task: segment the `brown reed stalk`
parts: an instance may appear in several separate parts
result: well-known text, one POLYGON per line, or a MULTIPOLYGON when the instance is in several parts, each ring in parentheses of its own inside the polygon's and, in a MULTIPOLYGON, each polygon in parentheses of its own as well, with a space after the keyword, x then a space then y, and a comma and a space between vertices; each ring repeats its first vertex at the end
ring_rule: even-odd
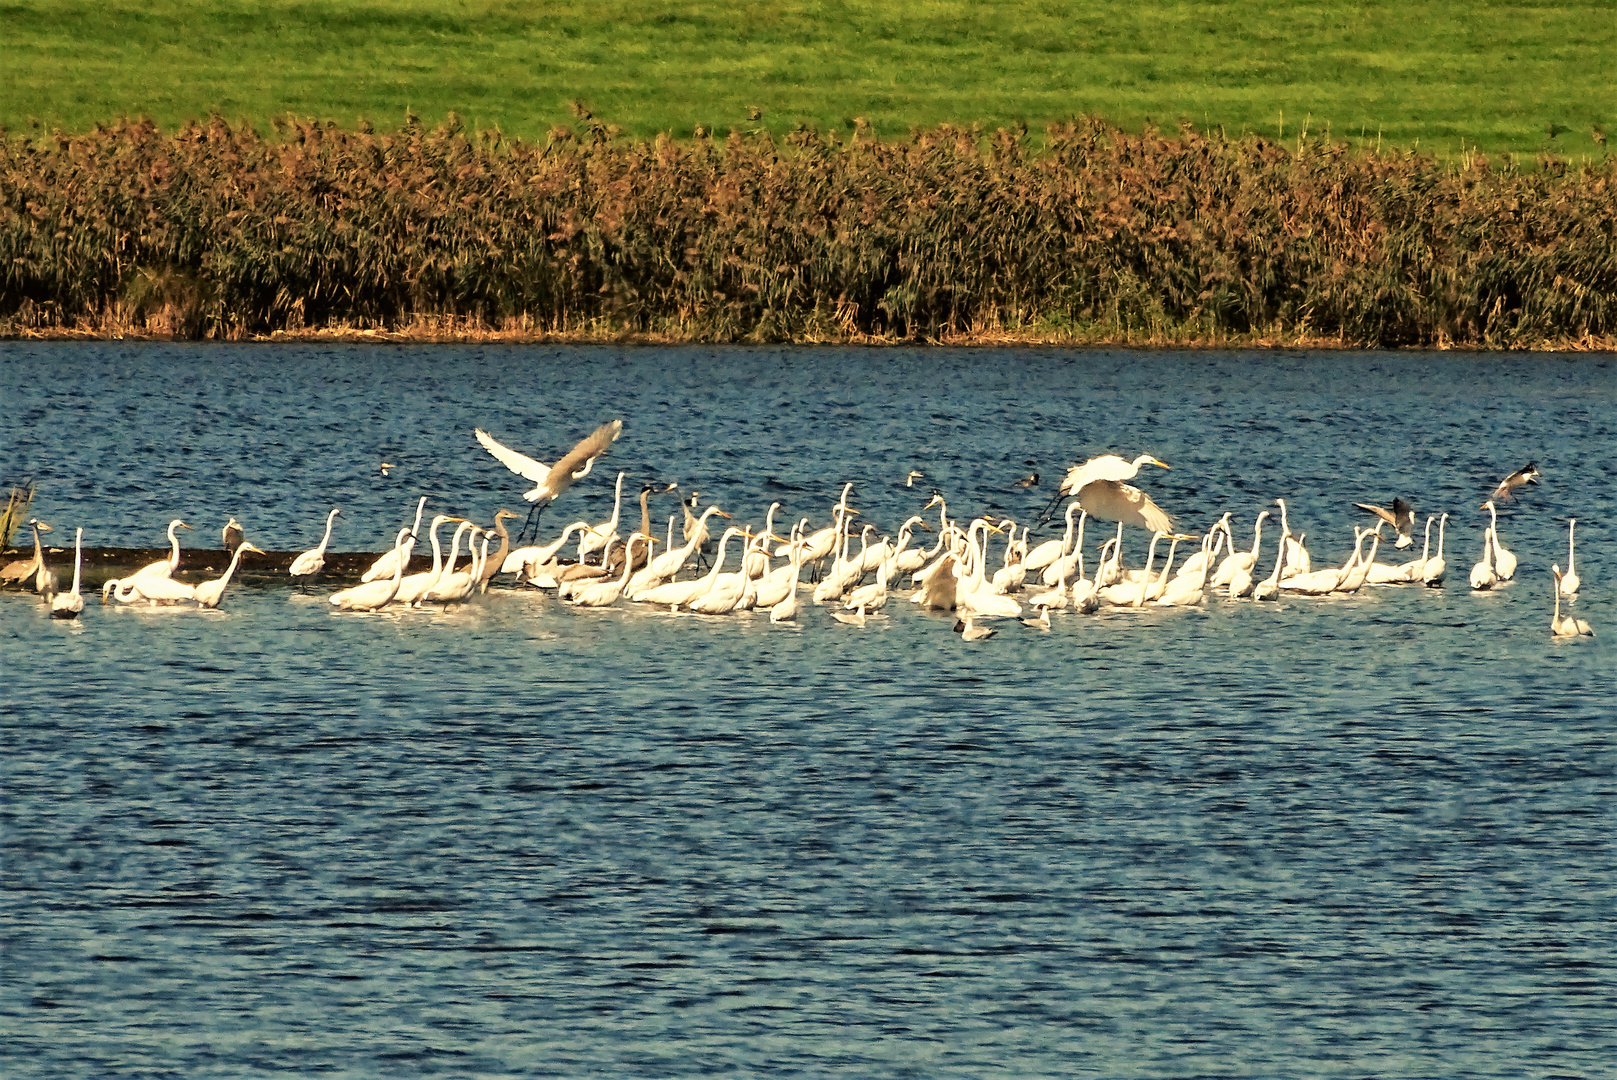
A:
POLYGON ((1305 131, 1290 144, 1194 131, 1129 133, 1093 117, 1051 126, 1037 149, 1024 130, 983 131, 944 126, 894 141, 801 129, 780 140, 761 130, 718 139, 626 141, 591 115, 582 134, 558 127, 543 146, 465 130, 456 117, 430 131, 413 115, 391 133, 283 118, 274 141, 215 117, 167 135, 147 121, 126 121, 48 143, 0 137, 0 325, 14 333, 78 326, 219 339, 306 328, 511 327, 534 333, 642 334, 717 341, 959 340, 1053 333, 1134 340, 1329 339, 1348 344, 1510 347, 1612 338, 1617 332, 1617 165, 1544 159, 1532 170, 1474 155, 1457 168, 1409 153, 1357 153, 1305 131))

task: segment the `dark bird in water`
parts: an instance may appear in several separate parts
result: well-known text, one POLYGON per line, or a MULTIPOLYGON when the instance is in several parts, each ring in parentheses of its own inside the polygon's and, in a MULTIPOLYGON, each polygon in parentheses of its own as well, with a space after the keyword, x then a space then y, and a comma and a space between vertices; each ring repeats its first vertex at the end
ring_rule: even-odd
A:
POLYGON ((1039 486, 1040 481, 1040 476, 1036 471, 1027 477, 1019 479, 1016 483, 1017 486, 1028 488, 1039 486))
POLYGON ((1373 514, 1394 528, 1398 535, 1395 547, 1399 549, 1407 548, 1413 545, 1412 531, 1414 520, 1412 506, 1400 498, 1394 498, 1390 511, 1382 507, 1369 504, 1355 504, 1356 507, 1373 514))
MULTIPOLYGON (((1529 484, 1539 484, 1540 475, 1535 462, 1530 461, 1526 466, 1504 478, 1490 495, 1489 501, 1507 501, 1513 498, 1515 490, 1529 484)), ((1486 508, 1486 501, 1481 507, 1486 508)))
POLYGON ((243 528, 232 515, 222 531, 223 547, 227 553, 232 555, 243 543, 245 538, 243 528))
POLYGON ((974 625, 975 613, 966 612, 963 619, 957 619, 953 628, 954 632, 959 633, 965 641, 973 641, 984 640, 993 636, 998 632, 995 628, 974 625))

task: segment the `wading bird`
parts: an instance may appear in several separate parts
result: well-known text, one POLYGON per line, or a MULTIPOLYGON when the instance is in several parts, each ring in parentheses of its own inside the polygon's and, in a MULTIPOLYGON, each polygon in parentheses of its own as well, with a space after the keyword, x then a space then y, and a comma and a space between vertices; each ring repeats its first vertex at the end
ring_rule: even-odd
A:
POLYGON ((398 590, 404 565, 408 562, 410 549, 416 540, 409 527, 399 530, 393 550, 395 557, 392 561, 394 566, 391 578, 385 581, 370 581, 333 594, 328 600, 332 605, 342 610, 371 611, 384 607, 393 600, 398 590))
POLYGON ((45 571, 45 558, 40 533, 52 531, 52 527, 36 518, 31 518, 28 523, 33 528, 34 544, 34 552, 31 558, 13 561, 0 570, 0 584, 23 584, 32 579, 36 579, 45 571))
MULTIPOLYGON (((384 579, 393 576, 396 567, 395 562, 400 556, 401 548, 396 546, 377 559, 361 576, 361 583, 384 579)), ((413 541, 418 536, 425 504, 428 498, 424 496, 419 499, 413 524, 409 529, 413 541)))
POLYGON ((50 617, 54 619, 75 619, 83 610, 83 599, 80 593, 82 552, 82 538, 83 530, 80 526, 76 531, 75 548, 75 563, 72 587, 70 592, 57 594, 51 601, 50 617))
POLYGON ((1482 507, 1490 512, 1493 553, 1493 562, 1495 570, 1501 581, 1507 581, 1513 578, 1517 563, 1517 557, 1499 543, 1497 520, 1497 512, 1493 502, 1490 500, 1482 507))
POLYGON ((1569 519, 1568 551, 1568 567, 1565 575, 1558 578, 1560 594, 1570 598, 1576 596, 1581 586, 1581 579, 1575 571, 1574 532, 1577 519, 1569 519))
POLYGON ((1562 576, 1558 565, 1554 565, 1552 569, 1556 580, 1554 595, 1555 608, 1552 617, 1552 631, 1555 636, 1567 637, 1576 636, 1594 636, 1594 632, 1588 622, 1576 619, 1569 614, 1563 619, 1560 614, 1561 586, 1562 576))
POLYGON ((243 555, 252 552, 263 554, 263 550, 243 540, 236 547, 226 570, 220 578, 201 583, 195 587, 193 595, 201 608, 217 608, 228 585, 243 555))
POLYGON ((317 576, 323 568, 325 552, 332 534, 334 519, 340 512, 340 508, 334 508, 328 515, 324 535, 317 548, 302 553, 295 558, 288 570, 288 575, 295 578, 317 576))
POLYGON ((222 546, 226 552, 233 555, 236 550, 245 540, 244 529, 232 515, 222 530, 222 546))

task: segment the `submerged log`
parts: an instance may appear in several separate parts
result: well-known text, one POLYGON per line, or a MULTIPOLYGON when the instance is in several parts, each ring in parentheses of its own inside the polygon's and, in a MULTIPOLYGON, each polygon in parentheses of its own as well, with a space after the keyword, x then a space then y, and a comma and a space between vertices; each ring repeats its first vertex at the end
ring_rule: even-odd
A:
MULTIPOLYGON (((169 558, 171 548, 83 548, 81 592, 99 591, 107 580, 128 576, 146 565, 169 558)), ((243 556, 232 581, 255 586, 294 585, 311 579, 292 579, 286 571, 301 551, 270 551, 263 554, 249 553, 243 556)), ((229 552, 216 549, 182 549, 179 566, 172 577, 192 585, 220 577, 231 562, 229 552)), ((326 551, 324 570, 313 581, 320 584, 345 585, 355 584, 382 553, 326 551)), ((55 571, 64 588, 71 581, 74 556, 73 548, 46 548, 46 563, 55 571)), ((431 553, 413 555, 406 572, 431 569, 431 553)), ((468 561, 463 554, 459 565, 464 568, 468 561)))

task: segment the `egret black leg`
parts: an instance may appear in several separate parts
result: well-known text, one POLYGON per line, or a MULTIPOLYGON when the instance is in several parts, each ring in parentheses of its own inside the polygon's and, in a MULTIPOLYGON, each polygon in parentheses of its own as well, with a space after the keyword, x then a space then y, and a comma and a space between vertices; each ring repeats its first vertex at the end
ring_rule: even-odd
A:
POLYGON ((1039 520, 1039 524, 1047 524, 1051 519, 1052 512, 1063 496, 1065 494, 1058 488, 1040 515, 1039 520))

